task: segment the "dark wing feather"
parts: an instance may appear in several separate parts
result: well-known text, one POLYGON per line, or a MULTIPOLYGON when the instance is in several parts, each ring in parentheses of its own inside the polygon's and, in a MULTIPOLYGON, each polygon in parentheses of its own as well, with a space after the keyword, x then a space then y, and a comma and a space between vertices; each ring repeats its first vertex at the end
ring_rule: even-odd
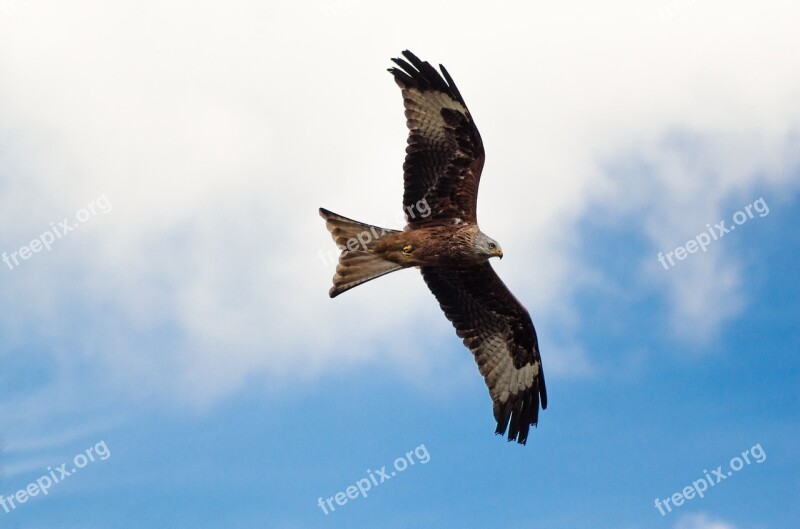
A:
POLYGON ((481 137, 461 95, 447 71, 440 65, 443 77, 427 62, 423 62, 407 50, 402 53, 406 59, 392 59, 399 68, 389 68, 402 90, 409 134, 404 165, 404 209, 410 226, 417 226, 433 222, 453 222, 458 218, 464 222, 477 223, 476 210, 479 181, 485 158, 481 137))
POLYGON ((536 333, 528 312, 499 278, 488 262, 480 265, 462 268, 421 267, 421 272, 429 288, 435 296, 448 319, 452 322, 458 335, 473 354, 487 385, 493 401, 494 416, 497 422, 496 434, 503 435, 508 427, 508 439, 525 445, 530 425, 537 425, 540 403, 543 410, 547 405, 546 389, 536 333))

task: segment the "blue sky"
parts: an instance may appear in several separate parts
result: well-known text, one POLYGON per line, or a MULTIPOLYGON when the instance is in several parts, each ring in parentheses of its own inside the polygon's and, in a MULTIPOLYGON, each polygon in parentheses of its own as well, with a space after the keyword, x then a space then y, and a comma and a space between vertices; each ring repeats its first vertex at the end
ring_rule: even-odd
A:
POLYGON ((799 174, 800 70, 791 66, 799 44, 794 5, 759 8, 688 2, 534 5, 411 4, 403 12, 357 0, 279 4, 148 2, 37 4, 0 0, 0 231, 0 254, 17 256, 16 265, 0 264, 0 527, 26 528, 183 527, 485 527, 499 524, 559 528, 767 529, 789 527, 800 516, 798 359, 799 174), (488 152, 478 209, 483 230, 502 243, 506 257, 493 266, 534 316, 548 382, 549 406, 524 448, 495 436, 490 398, 474 364, 415 270, 398 272, 331 300, 326 296, 334 266, 320 257, 333 246, 316 209, 322 206, 350 217, 397 229, 405 130, 400 95, 385 68, 405 48, 449 69, 475 117, 488 152), (767 208, 665 271, 658 258, 759 202, 767 208), (91 447, 95 460, 6 513, 1 503, 61 466, 69 472, 91 447), (327 514, 318 504, 393 467, 399 457, 415 463, 327 514), (662 516, 656 505, 718 469, 731 475, 662 516), (20 258, 22 248, 52 238, 50 246, 20 258), (730 462, 747 450, 750 461, 734 472, 730 462))

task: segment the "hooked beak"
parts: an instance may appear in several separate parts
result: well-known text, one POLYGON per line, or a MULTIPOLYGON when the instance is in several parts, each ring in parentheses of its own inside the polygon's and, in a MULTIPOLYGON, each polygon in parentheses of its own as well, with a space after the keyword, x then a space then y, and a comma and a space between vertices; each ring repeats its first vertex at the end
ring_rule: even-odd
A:
POLYGON ((501 259, 503 258, 503 253, 501 249, 497 249, 496 251, 495 249, 495 255, 501 259))

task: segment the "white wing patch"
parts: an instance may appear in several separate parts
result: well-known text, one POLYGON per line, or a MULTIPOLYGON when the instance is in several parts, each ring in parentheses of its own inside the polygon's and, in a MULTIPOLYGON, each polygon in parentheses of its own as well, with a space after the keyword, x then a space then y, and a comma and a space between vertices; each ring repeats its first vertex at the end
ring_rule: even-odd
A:
POLYGON ((454 100, 446 94, 441 92, 430 90, 424 93, 414 88, 407 88, 403 90, 406 100, 407 117, 409 128, 418 130, 424 137, 441 141, 446 139, 445 130, 446 124, 441 115, 441 109, 446 108, 457 111, 463 115, 467 116, 467 109, 460 103, 454 100))
POLYGON ((532 365, 525 365, 522 369, 518 369, 514 366, 511 354, 507 347, 507 342, 499 335, 494 335, 484 340, 480 351, 473 352, 479 362, 485 360, 480 369, 492 396, 495 401, 506 402, 512 394, 521 394, 534 385, 534 381, 540 370, 540 365, 538 361, 532 365))

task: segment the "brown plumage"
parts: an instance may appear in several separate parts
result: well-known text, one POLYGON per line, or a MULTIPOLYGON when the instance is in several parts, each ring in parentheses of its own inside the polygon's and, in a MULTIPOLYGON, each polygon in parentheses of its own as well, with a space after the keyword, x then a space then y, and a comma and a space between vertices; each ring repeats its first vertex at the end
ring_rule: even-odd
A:
POLYGON ((403 231, 389 230, 358 222, 320 208, 321 214, 338 247, 342 250, 329 294, 334 297, 365 282, 402 268, 419 267, 426 283, 459 336, 473 354, 492 398, 497 435, 508 431, 508 439, 525 445, 530 425, 537 425, 539 410, 547 407, 546 390, 536 332, 528 312, 498 277, 488 261, 503 254, 498 243, 481 232, 477 223, 477 193, 485 156, 482 141, 464 100, 446 69, 440 65, 441 73, 408 51, 403 51, 404 59, 392 59, 397 67, 389 69, 402 92, 409 132, 404 169, 404 190, 403 205, 408 224, 403 231))

